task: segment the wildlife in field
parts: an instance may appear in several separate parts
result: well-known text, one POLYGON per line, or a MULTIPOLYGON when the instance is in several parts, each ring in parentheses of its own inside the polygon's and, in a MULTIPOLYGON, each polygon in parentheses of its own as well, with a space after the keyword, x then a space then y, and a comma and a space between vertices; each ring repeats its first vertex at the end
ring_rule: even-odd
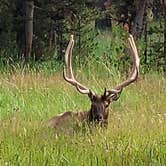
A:
POLYGON ((74 44, 74 42, 73 35, 70 36, 70 40, 65 54, 65 67, 63 73, 64 80, 76 88, 77 91, 82 94, 88 96, 89 99, 91 103, 91 107, 89 111, 81 112, 75 112, 69 111, 62 114, 60 114, 54 117, 47 122, 47 125, 51 127, 55 127, 62 126, 62 124, 67 123, 73 122, 73 121, 78 123, 83 122, 87 122, 89 125, 90 123, 97 124, 107 126, 108 122, 109 112, 109 105, 113 102, 118 100, 124 88, 130 85, 137 80, 139 72, 139 68, 140 62, 136 46, 132 35, 130 34, 127 40, 127 49, 132 59, 132 68, 127 79, 115 87, 111 89, 104 89, 104 93, 101 95, 99 95, 94 92, 90 89, 84 85, 77 81, 74 75, 72 67, 72 52, 74 44))

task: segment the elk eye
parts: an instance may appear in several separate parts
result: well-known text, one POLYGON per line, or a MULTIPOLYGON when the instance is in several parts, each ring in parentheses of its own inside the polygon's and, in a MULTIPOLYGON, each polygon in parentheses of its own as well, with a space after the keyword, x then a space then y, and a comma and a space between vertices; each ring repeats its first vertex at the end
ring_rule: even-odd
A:
POLYGON ((106 109, 109 105, 107 105, 109 104, 105 105, 106 109))

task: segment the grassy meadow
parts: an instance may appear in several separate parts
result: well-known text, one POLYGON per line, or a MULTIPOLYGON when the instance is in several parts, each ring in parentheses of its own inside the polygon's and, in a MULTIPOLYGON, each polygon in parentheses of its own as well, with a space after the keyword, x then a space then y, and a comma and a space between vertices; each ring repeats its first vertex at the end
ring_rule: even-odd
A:
MULTIPOLYGON (((75 132, 70 125, 64 124, 65 131, 56 131, 53 129, 48 129, 45 125, 46 121, 57 114, 67 111, 88 111, 90 107, 90 102, 87 96, 79 94, 74 88, 63 80, 62 75, 62 67, 60 66, 57 70, 52 66, 47 71, 47 67, 40 68, 22 67, 11 67, 4 69, 0 72, 0 124, 1 128, 0 133, 0 166, 68 166, 122 166, 146 165, 163 166, 166 164, 166 78, 164 74, 155 72, 150 72, 143 74, 143 69, 141 68, 140 76, 137 82, 124 89, 119 100, 110 105, 110 109, 109 124, 107 129, 97 128, 82 130, 75 132), (65 132, 68 127, 70 132, 65 132)), ((85 84, 96 92, 102 94, 105 87, 112 88, 120 82, 125 79, 125 75, 114 69, 105 58, 105 64, 99 56, 98 60, 88 59, 83 63, 74 65, 74 70, 79 81, 85 84)))
MULTIPOLYGON (((78 93, 75 89, 65 82, 62 78, 62 73, 58 71, 54 73, 47 73, 27 70, 22 71, 17 70, 7 74, 2 72, 0 76, 0 124, 1 128, 0 133, 0 165, 19 165, 23 166, 28 165, 36 166, 47 165, 69 165, 73 166, 84 165, 140 165, 165 165, 166 161, 166 105, 165 101, 166 97, 166 79, 163 74, 151 73, 145 75, 141 75, 138 81, 125 89, 122 94, 120 99, 116 102, 112 103, 110 107, 110 113, 108 129, 93 129, 90 133, 89 131, 66 134, 57 134, 55 130, 46 128, 44 124, 45 121, 55 115, 69 110, 76 111, 89 109, 90 103, 87 97, 78 93)), ((107 68, 103 65, 97 68, 93 65, 87 64, 87 68, 76 69, 77 76, 81 82, 92 88, 95 92, 102 93, 104 87, 111 88, 124 78, 121 74, 116 71, 107 68)))

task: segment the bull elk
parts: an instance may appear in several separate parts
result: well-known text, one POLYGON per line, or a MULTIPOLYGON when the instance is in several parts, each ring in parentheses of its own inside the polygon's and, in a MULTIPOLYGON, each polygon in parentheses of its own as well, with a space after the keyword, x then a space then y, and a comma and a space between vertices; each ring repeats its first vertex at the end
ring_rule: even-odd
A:
POLYGON ((85 112, 66 112, 62 114, 56 116, 51 119, 47 122, 48 126, 53 127, 57 127, 57 126, 62 124, 66 121, 70 121, 69 119, 75 118, 76 119, 80 122, 84 121, 89 122, 93 122, 96 124, 101 124, 108 125, 109 106, 113 101, 117 101, 118 100, 123 89, 132 83, 137 79, 139 71, 139 66, 140 62, 136 46, 132 35, 129 35, 128 39, 127 40, 128 53, 129 53, 132 59, 132 68, 130 73, 127 79, 112 89, 107 90, 106 87, 103 94, 102 95, 98 95, 92 91, 92 90, 78 82, 75 77, 73 73, 72 64, 72 51, 74 44, 73 35, 71 35, 70 39, 65 55, 65 61, 66 67, 65 67, 63 72, 63 76, 65 80, 76 88, 78 92, 79 92, 88 96, 91 102, 91 107, 89 111, 85 112))

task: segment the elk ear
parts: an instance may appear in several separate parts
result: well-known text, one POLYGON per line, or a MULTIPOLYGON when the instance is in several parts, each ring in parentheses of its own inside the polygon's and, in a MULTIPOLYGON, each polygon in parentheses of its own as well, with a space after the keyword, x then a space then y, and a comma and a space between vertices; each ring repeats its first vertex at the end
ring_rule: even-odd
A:
POLYGON ((104 100, 108 100, 109 99, 109 95, 107 93, 106 87, 104 90, 104 94, 102 96, 103 101, 104 100))
POLYGON ((93 100, 94 102, 94 97, 95 95, 91 92, 93 91, 89 90, 88 96, 92 102, 93 100))
POLYGON ((104 94, 102 95, 102 99, 105 104, 106 107, 109 106, 109 105, 111 101, 109 95, 108 96, 107 91, 105 87, 104 94))

